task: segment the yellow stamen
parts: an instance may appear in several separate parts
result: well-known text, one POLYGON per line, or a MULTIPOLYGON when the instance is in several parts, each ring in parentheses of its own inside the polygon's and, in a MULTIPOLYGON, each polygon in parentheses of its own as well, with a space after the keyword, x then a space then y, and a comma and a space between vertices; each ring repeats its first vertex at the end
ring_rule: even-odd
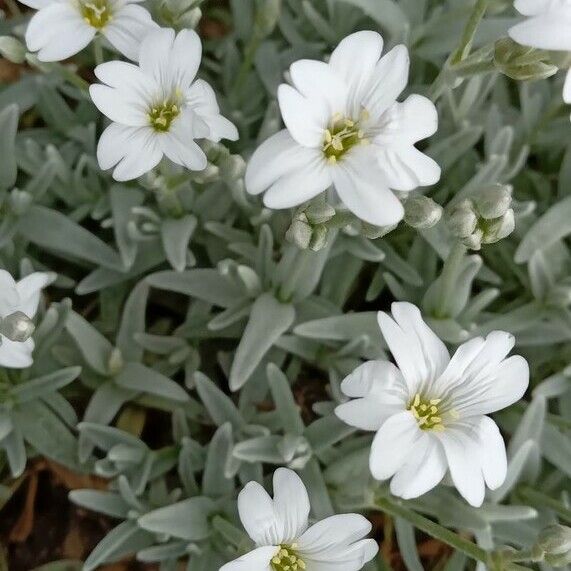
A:
MULTIPOLYGON (((410 402, 408 409, 417 421, 419 427, 423 430, 432 430, 441 431, 445 429, 442 416, 438 405, 441 403, 442 399, 423 399, 419 393, 417 393, 410 402)), ((453 415, 458 413, 454 411, 446 412, 454 418, 458 418, 453 415)))

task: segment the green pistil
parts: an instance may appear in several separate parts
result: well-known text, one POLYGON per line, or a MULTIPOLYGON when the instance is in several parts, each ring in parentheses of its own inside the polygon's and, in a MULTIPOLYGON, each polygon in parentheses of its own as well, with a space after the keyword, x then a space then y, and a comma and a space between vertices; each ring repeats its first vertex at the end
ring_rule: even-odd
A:
POLYGON ((165 132, 169 131, 172 122, 180 113, 180 107, 178 104, 171 101, 166 101, 161 104, 153 107, 149 113, 149 118, 151 125, 155 131, 161 132, 165 132))
POLYGON ((304 571, 306 568, 306 564, 299 556, 295 550, 297 548, 297 544, 293 544, 291 545, 281 545, 279 552, 271 559, 271 566, 274 571, 304 571))
POLYGON ((80 2, 80 8, 83 19, 91 26, 99 30, 103 28, 110 21, 112 16, 107 0, 88 0, 90 1, 80 2))
MULTIPOLYGON (((368 139, 365 138, 363 130, 359 127, 359 121, 355 121, 337 114, 331 121, 328 129, 326 130, 323 145, 323 151, 327 160, 331 163, 335 163, 345 155, 345 153, 355 146, 368 143, 368 139)), ((363 115, 360 119, 367 119, 363 115)))

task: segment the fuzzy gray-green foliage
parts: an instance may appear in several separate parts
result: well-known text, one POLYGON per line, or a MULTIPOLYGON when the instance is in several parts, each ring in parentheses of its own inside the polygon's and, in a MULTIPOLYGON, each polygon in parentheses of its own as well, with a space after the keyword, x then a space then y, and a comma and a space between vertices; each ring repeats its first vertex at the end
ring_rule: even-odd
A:
MULTIPOLYGON (((271 212, 245 193, 242 168, 257 144, 281 127, 275 91, 290 63, 303 57, 322 59, 344 36, 358 29, 379 29, 388 46, 403 42, 410 48, 412 65, 408 91, 426 94, 458 41, 473 4, 467 0, 232 0, 229 7, 211 1, 150 0, 158 21, 179 28, 196 24, 200 18, 220 21, 229 31, 206 42, 201 72, 215 87, 223 111, 239 128, 241 140, 228 146, 210 145, 208 171, 194 174, 168 165, 130 184, 118 184, 98 168, 94 152, 103 121, 74 72, 61 64, 40 65, 0 88, 0 263, 15 276, 46 269, 58 273, 37 323, 34 366, 24 371, 3 370, 0 385, 0 472, 6 484, 25 469, 26 459, 41 454, 79 472, 109 477, 109 491, 72 491, 71 501, 116 519, 117 525, 88 557, 85 570, 131 553, 168 571, 187 558, 189 571, 215 571, 250 545, 237 519, 235 497, 244 482, 260 481, 282 464, 296 469, 308 487, 315 518, 346 510, 379 510, 376 500, 389 492, 369 477, 367 457, 372 436, 355 431, 334 417, 333 409, 342 399, 339 381, 365 359, 388 357, 374 314, 394 300, 412 300, 451 349, 471 336, 500 328, 516 334, 517 349, 531 364, 531 386, 525 401, 495 416, 508 442, 508 480, 478 509, 470 507, 445 485, 403 506, 450 528, 471 534, 483 549, 531 546, 542 528, 555 521, 570 524, 571 441, 571 155, 569 112, 561 103, 562 78, 520 83, 497 71, 450 79, 438 98, 439 130, 426 144, 426 152, 443 167, 442 180, 425 194, 448 210, 491 184, 512 184, 516 229, 510 236, 475 253, 459 253, 444 217, 435 227, 415 229, 404 223, 380 238, 370 239, 358 231, 334 230, 320 251, 303 250, 285 240, 292 212, 271 212), (307 407, 303 395, 308 385, 315 394, 307 407)), ((474 48, 484 47, 505 36, 516 16, 509 2, 493 2, 479 27, 474 48)), ((409 570, 421 570, 412 524, 397 517, 396 535, 409 570)), ((0 22, 0 34, 19 36, 26 14, 0 22)), ((445 564, 448 571, 472 566, 460 551, 445 564)), ((75 58, 82 70, 93 66, 89 51, 75 58)), ((367 569, 386 569, 380 555, 367 569)), ((0 496, 5 503, 10 491, 2 486, 0 496)))

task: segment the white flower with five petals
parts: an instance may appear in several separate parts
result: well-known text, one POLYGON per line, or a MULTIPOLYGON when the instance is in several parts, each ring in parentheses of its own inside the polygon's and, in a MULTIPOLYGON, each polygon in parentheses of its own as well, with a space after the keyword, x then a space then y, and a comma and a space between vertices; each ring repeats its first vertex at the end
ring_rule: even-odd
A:
POLYGON ((238 136, 236 127, 220 114, 214 91, 206 81, 195 78, 200 64, 202 50, 200 38, 193 30, 183 30, 177 34, 171 29, 159 29, 148 34, 141 44, 139 55, 139 65, 116 61, 100 64, 95 70, 95 74, 102 83, 90 86, 90 94, 97 108, 113 121, 104 131, 98 143, 97 154, 99 164, 102 169, 114 168, 113 177, 120 181, 134 179, 154 168, 165 155, 173 162, 192 170, 203 170, 207 165, 207 158, 194 139, 205 139, 216 142, 223 138, 236 140, 238 136))
POLYGON ((38 60, 47 62, 64 60, 81 51, 99 34, 106 38, 120 53, 132 60, 137 60, 140 43, 147 33, 158 26, 154 23, 148 11, 137 4, 143 0, 21 0, 24 4, 38 10, 32 17, 26 31, 26 41, 29 51, 38 52, 38 60))
POLYGON ((405 46, 398 45, 382 57, 383 39, 376 31, 356 32, 341 41, 328 62, 301 60, 291 65, 290 74, 293 86, 282 84, 278 90, 279 105, 286 128, 265 141, 252 156, 246 172, 246 188, 252 194, 264 193, 264 204, 270 208, 279 209, 293 207, 311 199, 333 186, 342 203, 359 218, 374 225, 383 226, 398 223, 403 217, 403 206, 392 190, 409 191, 421 186, 432 185, 440 179, 440 168, 433 160, 414 147, 415 143, 436 132, 438 119, 435 107, 431 101, 421 95, 411 95, 403 103, 395 102, 408 82, 409 56, 405 46))
POLYGON ((310 510, 309 498, 305 486, 297 474, 290 469, 280 468, 275 471, 273 478, 274 495, 273 500, 261 485, 255 482, 248 483, 238 496, 238 508, 240 517, 246 531, 257 546, 251 552, 223 566, 220 571, 358 571, 377 554, 378 547, 374 539, 362 539, 371 531, 371 524, 360 514, 345 514, 331 516, 308 527, 308 518, 310 510))
POLYGON ((513 335, 500 331, 493 331, 485 338, 477 337, 461 345, 451 359, 445 345, 424 322, 418 309, 410 303, 398 302, 392 304, 392 318, 381 311, 378 316, 381 331, 397 365, 387 361, 369 361, 360 366, 342 382, 341 389, 352 400, 335 408, 337 416, 351 426, 376 432, 371 448, 369 464, 372 475, 379 480, 391 479, 390 487, 392 494, 408 499, 422 495, 440 483, 447 473, 462 496, 473 506, 482 505, 486 485, 494 490, 505 481, 507 466, 505 445, 496 423, 487 415, 511 405, 523 396, 529 381, 528 363, 520 356, 507 357, 514 344, 513 335))
MULTIPOLYGON (((39 305, 42 289, 48 285, 53 279, 49 273, 35 272, 16 282, 6 270, 0 270, 0 318, 4 319, 15 312, 21 312, 31 319, 35 316, 39 305)), ((30 338, 22 342, 13 341, 0 334, 0 366, 11 368, 27 368, 33 364, 32 354, 34 349, 34 341, 30 338)))
MULTIPOLYGON (((522 15, 527 16, 526 20, 512 27, 509 31, 510 37, 519 44, 545 50, 571 52, 571 0, 515 0, 514 6, 522 15)), ((571 69, 567 73, 563 91, 563 98, 566 103, 571 103, 571 69)))

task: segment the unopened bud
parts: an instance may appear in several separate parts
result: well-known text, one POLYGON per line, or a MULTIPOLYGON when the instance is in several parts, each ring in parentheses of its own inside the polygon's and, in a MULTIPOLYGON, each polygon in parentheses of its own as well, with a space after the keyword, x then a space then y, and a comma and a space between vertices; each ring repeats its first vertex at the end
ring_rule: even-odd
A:
POLYGON ((562 555, 571 552, 571 528, 560 524, 554 524, 546 527, 539 533, 536 543, 537 547, 547 554, 552 555, 562 555))
POLYGON ((0 334, 12 341, 17 342, 23 342, 30 338, 36 328, 30 318, 20 311, 16 311, 0 321, 0 334))
POLYGON ((397 224, 386 226, 376 226, 363 221, 361 223, 361 234, 369 239, 375 239, 380 238, 386 235, 396 228, 397 224))
POLYGON ((0 54, 6 59, 15 64, 20 64, 26 61, 26 55, 27 51, 23 43, 11 36, 0 36, 0 54))
POLYGON ((557 72, 558 67, 551 63, 550 56, 548 52, 520 45, 510 38, 502 38, 495 43, 494 62, 496 68, 504 74, 512 79, 519 80, 533 80, 544 79, 553 75, 557 72))
POLYGON ((26 213, 31 205, 33 201, 33 197, 29 192, 20 190, 15 188, 10 192, 9 199, 9 203, 13 213, 17 215, 21 215, 26 213))
POLYGON ((332 219, 335 214, 335 210, 332 206, 325 202, 320 201, 310 204, 304 211, 304 212, 310 224, 322 224, 332 219))
POLYGON ((482 241, 483 243, 488 244, 494 243, 499 241, 511 234, 515 228, 515 220, 514 211, 510 208, 502 217, 489 221, 484 228, 484 235, 482 241))
POLYGON ((279 19, 281 8, 281 0, 259 0, 257 8, 255 22, 255 30, 258 35, 262 37, 265 37, 271 34, 275 28, 279 19))
POLYGON ((512 198, 512 187, 509 185, 495 184, 480 190, 475 198, 475 202, 478 213, 482 218, 489 219, 499 218, 504 215, 510 207, 512 198))
POLYGON ((309 248, 312 236, 312 226, 308 223, 306 215, 301 213, 301 215, 293 219, 291 224, 287 231, 285 236, 288 241, 294 244, 301 249, 305 249, 309 248))
POLYGON ((425 229, 430 228, 437 224, 441 219, 443 210, 442 207, 430 198, 422 195, 414 194, 406 200, 404 206, 405 210, 404 221, 410 226, 417 229, 425 229))
POLYGON ((451 209, 448 218, 447 223, 453 235, 460 238, 465 238, 471 235, 476 229, 478 218, 473 203, 469 200, 464 200, 451 209))

